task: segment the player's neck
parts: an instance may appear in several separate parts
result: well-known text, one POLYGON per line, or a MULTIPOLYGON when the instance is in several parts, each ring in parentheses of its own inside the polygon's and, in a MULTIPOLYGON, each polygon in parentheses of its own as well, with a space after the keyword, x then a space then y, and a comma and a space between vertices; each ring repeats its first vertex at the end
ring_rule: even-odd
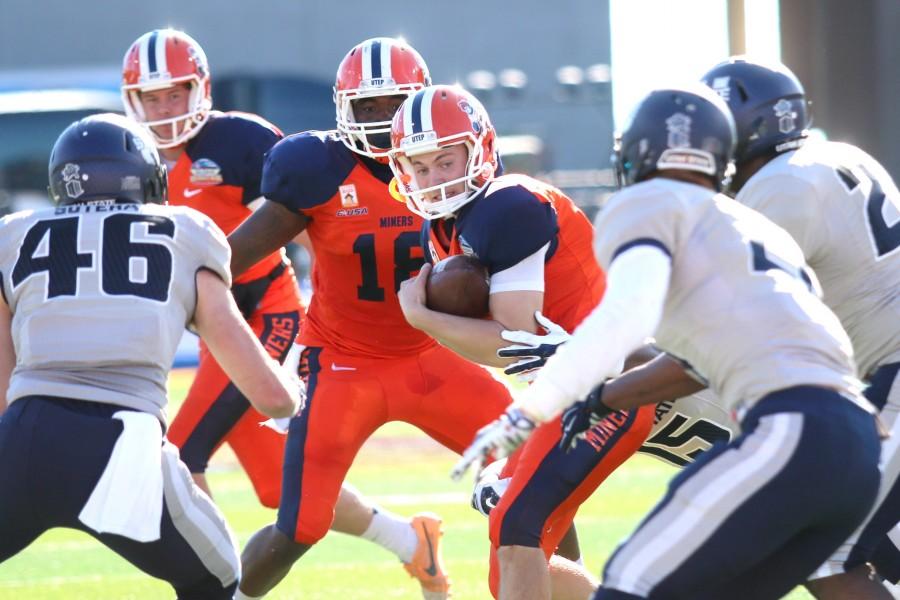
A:
POLYGON ((172 164, 176 163, 183 153, 185 149, 185 145, 181 145, 169 148, 159 148, 158 150, 161 158, 167 162, 172 164))

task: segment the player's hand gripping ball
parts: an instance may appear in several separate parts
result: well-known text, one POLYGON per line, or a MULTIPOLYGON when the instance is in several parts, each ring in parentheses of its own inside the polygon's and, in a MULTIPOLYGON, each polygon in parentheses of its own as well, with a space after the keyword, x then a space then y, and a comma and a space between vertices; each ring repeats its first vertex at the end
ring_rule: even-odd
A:
POLYGON ((488 304, 490 285, 487 269, 475 258, 465 255, 453 255, 435 264, 429 275, 426 285, 426 305, 430 310, 471 318, 481 318, 486 316, 490 310, 488 304))

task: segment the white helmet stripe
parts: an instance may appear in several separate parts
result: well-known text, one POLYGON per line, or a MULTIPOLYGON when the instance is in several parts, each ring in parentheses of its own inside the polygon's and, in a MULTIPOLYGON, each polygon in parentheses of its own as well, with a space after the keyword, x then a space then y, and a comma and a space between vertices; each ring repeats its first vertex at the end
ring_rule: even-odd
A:
POLYGON ((423 132, 432 131, 434 128, 432 116, 432 104, 435 88, 431 87, 424 89, 421 107, 421 129, 423 132))
MULTIPOLYGON (((404 102, 405 106, 403 112, 403 127, 402 132, 404 137, 414 133, 414 125, 413 114, 415 110, 415 101, 411 102, 404 102)), ((412 98, 415 96, 411 96, 408 98, 412 98)))
POLYGON ((143 36, 140 41, 139 50, 140 80, 146 80, 150 71, 149 66, 149 60, 148 56, 149 52, 149 41, 152 33, 143 36))
POLYGON ((362 49, 361 66, 362 64, 362 81, 367 81, 372 79, 372 43, 366 43, 362 49))
POLYGON ((380 44, 381 50, 380 55, 381 77, 386 81, 392 79, 391 58, 391 53, 393 45, 389 39, 383 39, 380 44))
POLYGON ((166 56, 166 52, 168 37, 165 30, 159 30, 155 46, 155 52, 156 72, 161 73, 167 73, 168 69, 166 56))

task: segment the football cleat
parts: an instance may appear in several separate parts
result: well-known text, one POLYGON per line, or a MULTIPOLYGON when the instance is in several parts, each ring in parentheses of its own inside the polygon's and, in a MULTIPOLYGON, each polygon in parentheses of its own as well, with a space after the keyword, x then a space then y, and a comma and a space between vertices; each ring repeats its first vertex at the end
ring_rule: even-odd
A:
POLYGON ((450 597, 450 581, 443 567, 440 544, 443 533, 441 526, 442 521, 436 514, 427 512, 412 516, 411 524, 419 540, 412 559, 409 563, 404 563, 404 567, 410 576, 419 580, 424 600, 444 600, 450 597))

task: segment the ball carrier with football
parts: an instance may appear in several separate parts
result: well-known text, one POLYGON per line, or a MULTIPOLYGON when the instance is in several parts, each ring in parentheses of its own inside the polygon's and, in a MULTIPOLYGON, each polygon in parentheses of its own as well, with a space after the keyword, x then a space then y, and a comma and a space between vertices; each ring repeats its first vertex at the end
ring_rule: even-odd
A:
MULTIPOLYGON (((559 326, 561 342, 601 300, 605 279, 592 250, 593 229, 587 217, 560 190, 524 175, 497 175, 499 164, 495 150, 495 132, 483 107, 474 97, 457 87, 433 86, 410 95, 393 118, 390 162, 400 194, 405 197, 407 208, 426 219, 426 253, 436 266, 424 265, 418 276, 403 283, 397 297, 408 322, 464 357, 484 365, 525 370, 540 367, 546 357, 508 357, 502 352, 510 343, 504 336, 517 331, 532 333, 559 326)), ((520 413, 503 415, 512 429, 527 428, 531 438, 507 463, 500 477, 511 477, 509 488, 490 515, 491 563, 491 591, 501 599, 588 597, 597 581, 575 563, 569 565, 577 576, 566 578, 567 590, 559 588, 559 578, 551 575, 552 556, 571 525, 577 508, 616 467, 641 446, 653 422, 653 409, 649 408, 620 414, 611 426, 616 432, 599 451, 585 443, 568 455, 558 450, 562 430, 558 418, 538 428, 520 413), (561 475, 578 470, 579 480, 561 475)))

